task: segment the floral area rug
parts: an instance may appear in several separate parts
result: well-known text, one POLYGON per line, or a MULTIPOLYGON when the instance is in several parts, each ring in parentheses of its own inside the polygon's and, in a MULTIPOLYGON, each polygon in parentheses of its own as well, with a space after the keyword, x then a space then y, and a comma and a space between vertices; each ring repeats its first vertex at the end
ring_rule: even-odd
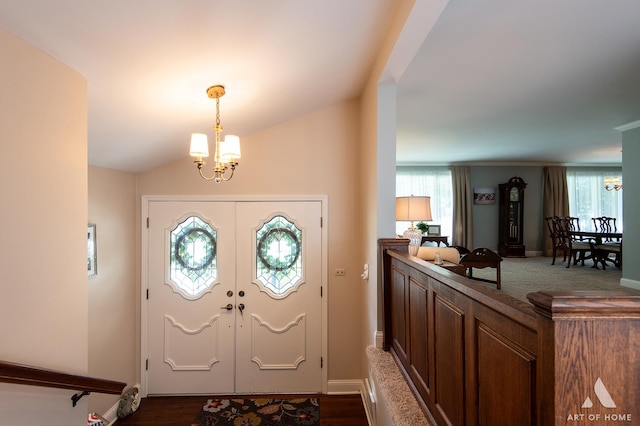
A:
POLYGON ((319 400, 315 398, 304 398, 283 400, 279 399, 265 399, 209 399, 203 406, 202 410, 197 416, 191 426, 214 426, 222 425, 245 426, 292 425, 319 425, 319 400))

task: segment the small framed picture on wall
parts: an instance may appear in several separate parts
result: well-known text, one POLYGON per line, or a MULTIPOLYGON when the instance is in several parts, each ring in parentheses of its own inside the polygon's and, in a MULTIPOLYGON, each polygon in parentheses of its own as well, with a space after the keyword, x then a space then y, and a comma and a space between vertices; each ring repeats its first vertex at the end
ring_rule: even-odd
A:
POLYGON ((87 254, 87 260, 88 276, 89 278, 93 277, 97 275, 97 255, 96 232, 96 224, 89 224, 87 234, 88 239, 87 254))
POLYGON ((488 205, 489 204, 495 204, 496 200, 496 189, 489 187, 484 187, 482 188, 474 188, 474 204, 488 205))

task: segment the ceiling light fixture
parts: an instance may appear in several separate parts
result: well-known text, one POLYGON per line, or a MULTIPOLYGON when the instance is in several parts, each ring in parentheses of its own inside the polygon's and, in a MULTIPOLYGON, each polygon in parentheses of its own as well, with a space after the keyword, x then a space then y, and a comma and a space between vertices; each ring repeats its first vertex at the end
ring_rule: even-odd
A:
POLYGON ((223 141, 221 138, 223 128, 220 122, 219 104, 220 99, 225 93, 225 88, 221 85, 215 85, 207 88, 207 94, 209 98, 216 99, 216 122, 213 128, 215 135, 215 152, 214 159, 213 176, 208 177, 203 174, 202 168, 205 163, 203 158, 209 156, 208 140, 206 134, 198 133, 193 133, 191 136, 190 155, 197 158, 194 161, 202 178, 208 181, 212 180, 217 183, 230 180, 233 176, 235 169, 238 164, 237 160, 241 157, 239 137, 234 135, 227 135, 223 141), (231 173, 227 176, 227 170, 231 173))
POLYGON ((604 180, 605 189, 608 191, 614 190, 618 191, 622 189, 623 185, 621 179, 617 177, 605 177, 604 180))

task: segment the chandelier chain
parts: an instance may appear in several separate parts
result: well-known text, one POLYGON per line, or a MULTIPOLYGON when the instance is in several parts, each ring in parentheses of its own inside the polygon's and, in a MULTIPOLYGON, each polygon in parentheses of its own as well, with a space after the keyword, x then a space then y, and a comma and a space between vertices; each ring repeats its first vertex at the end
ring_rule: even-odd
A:
POLYGON ((216 97, 216 128, 219 128, 220 126, 220 115, 219 110, 220 96, 216 97))

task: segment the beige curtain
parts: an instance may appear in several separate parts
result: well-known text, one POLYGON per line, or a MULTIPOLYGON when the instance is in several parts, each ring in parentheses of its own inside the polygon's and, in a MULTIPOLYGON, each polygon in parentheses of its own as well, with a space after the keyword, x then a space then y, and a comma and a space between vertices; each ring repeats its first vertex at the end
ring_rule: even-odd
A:
POLYGON ((474 248, 473 243, 472 208, 472 189, 470 184, 469 167, 454 166, 450 168, 452 177, 453 197, 453 229, 452 244, 465 247, 471 250, 474 248))
MULTIPOLYGON (((569 209, 569 202, 566 175, 566 167, 555 166, 553 167, 545 167, 544 172, 543 211, 543 217, 560 216, 567 216, 570 214, 569 209)), ((544 256, 552 256, 552 243, 546 223, 543 223, 544 247, 544 256)))

